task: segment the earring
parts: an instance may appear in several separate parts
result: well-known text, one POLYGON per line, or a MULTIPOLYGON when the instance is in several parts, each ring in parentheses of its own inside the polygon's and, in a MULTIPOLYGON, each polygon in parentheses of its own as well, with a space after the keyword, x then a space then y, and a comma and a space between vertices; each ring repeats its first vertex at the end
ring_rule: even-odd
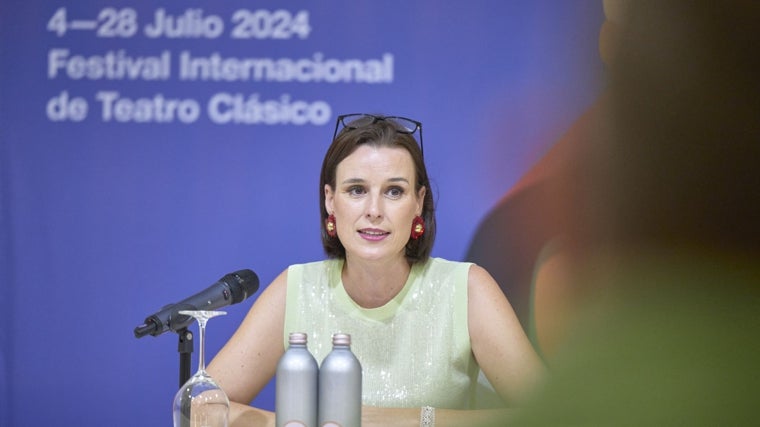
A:
POLYGON ((335 218, 334 214, 330 214, 325 220, 325 228, 328 235, 328 236, 332 237, 336 237, 337 235, 336 227, 335 218))
POLYGON ((411 233, 411 238, 416 240, 424 234, 425 228, 425 223, 422 217, 418 215, 414 219, 412 224, 411 233))

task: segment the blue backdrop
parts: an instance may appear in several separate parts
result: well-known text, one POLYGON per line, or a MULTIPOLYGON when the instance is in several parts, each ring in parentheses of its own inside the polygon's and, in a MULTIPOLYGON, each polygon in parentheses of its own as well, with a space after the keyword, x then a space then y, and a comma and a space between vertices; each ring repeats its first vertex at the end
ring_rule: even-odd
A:
MULTIPOLYGON (((498 200, 595 100, 603 84, 598 42, 604 16, 601 0, 432 1, 224 1, 79 1, 3 0, 0 15, 0 297, 4 304, 0 317, 0 426, 168 426, 178 378, 177 336, 172 334, 135 340, 132 329, 158 309, 207 287, 226 273, 243 268, 255 270, 264 286, 290 264, 323 258, 319 237, 318 172, 338 113, 377 112, 413 117, 424 123, 425 153, 437 200, 439 232, 433 255, 462 260, 476 227, 498 200)), ((227 309, 228 315, 209 322, 209 359, 233 332, 255 297, 227 309)), ((271 386, 254 403, 273 409, 271 386)))

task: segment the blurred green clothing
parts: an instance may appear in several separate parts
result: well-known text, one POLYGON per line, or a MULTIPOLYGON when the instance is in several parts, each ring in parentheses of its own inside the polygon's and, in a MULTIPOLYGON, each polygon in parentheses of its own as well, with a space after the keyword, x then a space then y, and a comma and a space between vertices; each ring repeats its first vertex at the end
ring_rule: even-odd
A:
POLYGON ((675 260, 665 257, 622 270, 595 284, 595 301, 583 309, 574 334, 567 341, 543 391, 512 425, 525 426, 734 426, 758 425, 760 386, 760 270, 751 263, 720 262, 710 259, 675 260))

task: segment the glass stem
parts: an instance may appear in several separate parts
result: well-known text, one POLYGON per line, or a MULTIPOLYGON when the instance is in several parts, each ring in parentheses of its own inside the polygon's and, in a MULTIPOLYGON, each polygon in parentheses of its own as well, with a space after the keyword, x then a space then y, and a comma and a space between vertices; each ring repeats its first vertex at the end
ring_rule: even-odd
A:
POLYGON ((205 372, 205 331, 207 320, 205 317, 198 318, 199 330, 199 365, 198 372, 205 372))

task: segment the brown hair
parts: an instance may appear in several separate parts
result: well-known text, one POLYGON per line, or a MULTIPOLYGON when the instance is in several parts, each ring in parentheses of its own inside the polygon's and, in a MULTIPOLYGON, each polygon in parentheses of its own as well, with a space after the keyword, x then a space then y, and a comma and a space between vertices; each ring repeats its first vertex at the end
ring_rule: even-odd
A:
POLYGON ((422 187, 426 187, 421 215, 425 222, 425 233, 416 240, 410 238, 406 246, 405 255, 409 263, 424 262, 429 258, 435 238, 436 230, 433 195, 430 187, 426 168, 420 147, 412 134, 399 132, 399 127, 391 119, 385 120, 381 119, 369 124, 355 128, 351 127, 344 128, 335 138, 325 154, 321 170, 319 187, 320 197, 320 224, 323 247, 328 257, 344 259, 346 254, 344 246, 337 237, 330 237, 327 233, 325 227, 325 220, 328 216, 325 206, 325 198, 324 187, 328 184, 331 188, 336 189, 336 172, 338 164, 351 154, 362 144, 379 147, 405 148, 410 154, 416 171, 415 195, 422 187))

